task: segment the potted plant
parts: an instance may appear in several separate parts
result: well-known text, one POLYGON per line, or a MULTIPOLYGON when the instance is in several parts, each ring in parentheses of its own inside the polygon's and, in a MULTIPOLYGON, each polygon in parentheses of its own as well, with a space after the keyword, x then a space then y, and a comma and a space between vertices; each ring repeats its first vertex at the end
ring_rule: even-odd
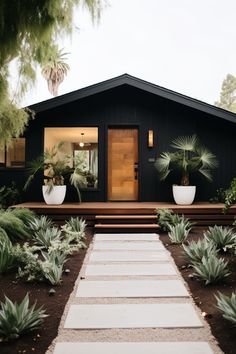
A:
POLYGON ((208 181, 212 180, 211 170, 217 167, 218 163, 214 154, 210 152, 207 148, 201 145, 196 135, 188 136, 179 137, 172 141, 171 146, 178 151, 172 152, 163 152, 157 160, 156 159, 155 166, 160 174, 160 179, 165 180, 171 171, 175 169, 181 172, 181 181, 180 185, 173 185, 173 196, 176 204, 185 205, 189 205, 193 203, 196 191, 196 186, 191 186, 189 178, 191 173, 198 172, 202 174, 208 181))
POLYGON ((46 204, 57 205, 62 204, 64 200, 66 193, 66 186, 64 183, 64 177, 70 174, 70 182, 77 190, 79 198, 79 202, 81 202, 80 185, 80 177, 77 173, 75 169, 71 168, 70 165, 71 157, 64 154, 62 150, 63 142, 61 142, 46 150, 43 155, 34 160, 30 162, 29 170, 30 174, 25 184, 24 189, 27 189, 29 185, 35 176, 38 172, 43 172, 44 178, 44 184, 42 187, 42 191, 44 199, 46 204))

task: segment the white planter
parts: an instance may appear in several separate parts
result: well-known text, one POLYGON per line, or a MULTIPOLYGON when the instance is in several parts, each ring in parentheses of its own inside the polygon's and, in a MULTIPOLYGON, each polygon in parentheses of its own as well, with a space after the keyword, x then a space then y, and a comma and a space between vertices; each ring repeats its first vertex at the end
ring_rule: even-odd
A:
POLYGON ((196 186, 183 186, 173 185, 173 196, 176 204, 181 205, 191 205, 193 202, 195 197, 196 191, 196 186))
POLYGON ((53 187, 49 194, 48 192, 48 188, 50 188, 46 185, 45 184, 42 188, 43 196, 46 204, 51 205, 58 205, 62 204, 65 198, 66 192, 66 187, 65 185, 59 186, 53 186, 53 187))

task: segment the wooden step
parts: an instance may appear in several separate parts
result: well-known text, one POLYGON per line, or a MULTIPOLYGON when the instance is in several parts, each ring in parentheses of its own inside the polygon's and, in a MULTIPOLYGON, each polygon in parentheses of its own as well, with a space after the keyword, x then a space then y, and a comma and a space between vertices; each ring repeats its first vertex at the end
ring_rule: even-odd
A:
POLYGON ((130 228, 139 229, 155 229, 159 228, 159 225, 157 224, 97 224, 93 227, 95 227, 95 229, 105 229, 109 228, 116 229, 114 228, 118 229, 127 228, 132 229, 130 228))
POLYGON ((120 220, 125 219, 134 219, 151 220, 155 220, 157 219, 157 215, 96 215, 95 218, 97 220, 105 220, 116 219, 120 220))

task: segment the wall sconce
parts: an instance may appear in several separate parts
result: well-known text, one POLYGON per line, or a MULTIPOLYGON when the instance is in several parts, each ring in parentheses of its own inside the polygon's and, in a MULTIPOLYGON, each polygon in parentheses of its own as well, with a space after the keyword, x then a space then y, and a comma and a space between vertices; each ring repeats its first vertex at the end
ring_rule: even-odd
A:
POLYGON ((149 148, 153 148, 154 146, 154 138, 153 131, 154 130, 150 129, 148 131, 148 146, 149 148))

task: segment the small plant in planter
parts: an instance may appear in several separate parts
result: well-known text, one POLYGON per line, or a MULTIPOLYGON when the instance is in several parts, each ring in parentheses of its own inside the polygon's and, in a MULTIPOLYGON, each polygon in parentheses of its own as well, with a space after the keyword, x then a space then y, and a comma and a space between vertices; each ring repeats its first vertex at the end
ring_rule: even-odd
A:
POLYGON ((192 203, 194 199, 196 190, 196 186, 190 186, 190 174, 196 172, 201 173, 207 180, 211 181, 212 179, 211 170, 217 167, 218 163, 214 154, 210 152, 207 148, 201 145, 196 135, 192 136, 187 136, 179 137, 172 141, 171 147, 172 147, 178 151, 172 152, 163 152, 157 160, 156 159, 155 166, 160 174, 160 179, 165 180, 172 170, 177 169, 181 174, 181 181, 180 186, 174 185, 173 188, 173 193, 176 204, 188 205, 192 203))
POLYGON ((44 181, 45 185, 42 187, 44 199, 47 204, 62 204, 64 200, 66 192, 66 187, 64 184, 64 180, 65 176, 71 176, 70 180, 72 185, 76 188, 78 194, 79 200, 81 203, 80 184, 80 179, 77 175, 77 171, 70 166, 71 157, 63 154, 62 148, 64 143, 60 142, 51 148, 46 150, 44 154, 31 162, 29 169, 30 175, 25 183, 24 190, 26 190, 37 173, 44 172, 44 181))

